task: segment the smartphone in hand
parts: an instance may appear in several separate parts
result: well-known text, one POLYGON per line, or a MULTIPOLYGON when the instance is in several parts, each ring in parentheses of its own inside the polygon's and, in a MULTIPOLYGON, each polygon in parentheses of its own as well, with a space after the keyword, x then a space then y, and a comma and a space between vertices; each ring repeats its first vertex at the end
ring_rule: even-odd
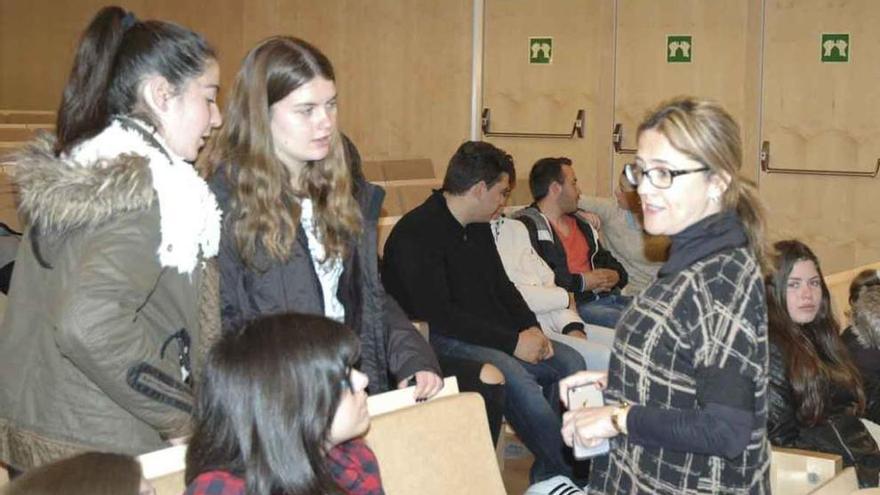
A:
MULTIPOLYGON (((568 389, 568 398, 569 410, 576 410, 585 407, 602 407, 604 404, 604 396, 597 383, 593 382, 574 388, 568 389)), ((579 444, 576 437, 573 449, 573 454, 576 459, 584 459, 601 455, 607 454, 609 450, 609 440, 605 439, 597 445, 590 447, 585 447, 579 444)))

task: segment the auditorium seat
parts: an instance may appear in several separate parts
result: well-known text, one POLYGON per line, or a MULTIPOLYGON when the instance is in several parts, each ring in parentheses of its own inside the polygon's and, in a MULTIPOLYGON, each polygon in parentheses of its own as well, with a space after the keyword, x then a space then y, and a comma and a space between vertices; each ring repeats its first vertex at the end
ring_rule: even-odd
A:
POLYGON ((56 113, 52 111, 24 110, 5 109, 0 111, 0 123, 23 124, 54 124, 56 120, 56 113))
POLYGON ((32 139, 39 133, 43 131, 54 131, 54 124, 18 124, 0 123, 0 142, 17 142, 28 141, 32 139))
POLYGON ((473 493, 503 495, 505 491, 493 448, 482 399, 477 393, 461 393, 375 416, 366 439, 378 458, 386 495, 440 495, 473 493))
POLYGON ((187 445, 178 445, 141 455, 137 458, 141 465, 144 477, 154 488, 157 495, 180 495, 185 491, 186 485, 184 478, 187 445))
MULTIPOLYGON (((789 495, 803 495, 817 493, 825 493, 816 491, 840 474, 843 469, 842 459, 839 455, 808 451, 804 450, 772 447, 771 454, 771 492, 789 495)), ((839 493, 848 493, 858 487, 856 482, 856 487, 844 492, 827 492, 827 495, 835 495, 839 493)), ((846 485, 844 481, 838 481, 839 484, 846 485)))

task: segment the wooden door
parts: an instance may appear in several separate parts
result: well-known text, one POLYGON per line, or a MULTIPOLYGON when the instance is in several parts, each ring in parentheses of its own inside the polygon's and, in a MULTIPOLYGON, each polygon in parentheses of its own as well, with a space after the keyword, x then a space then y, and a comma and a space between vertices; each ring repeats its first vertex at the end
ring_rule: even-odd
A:
POLYGON ((571 133, 579 108, 584 110, 584 136, 566 139, 482 136, 488 141, 505 150, 514 157, 520 185, 515 192, 515 202, 528 201, 526 181, 531 166, 538 158, 565 156, 571 158, 584 193, 596 193, 598 173, 609 160, 606 131, 610 118, 610 90, 613 56, 612 32, 613 20, 613 3, 606 0, 486 0, 484 7, 484 39, 482 93, 482 107, 490 110, 490 131, 530 133, 571 133), (552 38, 552 55, 550 63, 530 63, 531 46, 530 38, 552 38))
MULTIPOLYGON (((635 131, 647 112, 662 101, 677 96, 686 95, 714 99, 726 108, 739 123, 743 132, 745 160, 743 174, 751 179, 757 175, 757 121, 760 37, 760 0, 617 0, 614 102, 614 123, 621 126, 623 137, 620 146, 627 151, 636 149, 635 131), (680 45, 686 42, 688 54, 680 45), (670 59, 670 49, 674 54, 670 59)), ((612 181, 615 185, 622 166, 633 158, 632 151, 615 153, 612 181)))
MULTIPOLYGON (((880 3, 870 0, 767 0, 765 8, 762 139, 769 142, 769 164, 770 168, 799 169, 817 171, 874 172, 880 157, 880 120, 875 105, 880 99, 880 37, 875 25, 880 15, 880 3), (823 62, 823 34, 848 34, 848 62, 823 62)), ((810 246, 821 259, 825 274, 880 260, 880 217, 876 214, 880 199, 880 178, 762 173, 760 187, 763 200, 768 209, 771 239, 799 238, 810 246)))

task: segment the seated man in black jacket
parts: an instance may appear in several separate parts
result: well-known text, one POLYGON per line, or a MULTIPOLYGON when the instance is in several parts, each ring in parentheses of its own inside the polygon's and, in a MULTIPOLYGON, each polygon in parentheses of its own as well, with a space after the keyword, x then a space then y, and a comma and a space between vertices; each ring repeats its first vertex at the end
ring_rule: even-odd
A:
POLYGON ((597 234, 586 220, 575 214, 580 192, 570 158, 542 158, 536 162, 529 175, 529 184, 535 203, 516 213, 516 217, 526 225, 533 247, 554 271, 556 285, 574 293, 578 311, 582 319, 587 323, 613 328, 631 299, 620 294, 620 290, 627 284, 627 271, 599 241, 597 234))
POLYGON ((488 362, 501 369, 506 381, 505 415, 536 459, 531 472, 532 482, 548 481, 529 493, 544 493, 561 484, 566 493, 581 493, 565 477, 572 477, 572 467, 566 460, 559 430, 560 424, 557 381, 573 371, 584 368, 584 361, 577 352, 561 343, 551 343, 541 331, 534 315, 504 271, 488 222, 504 203, 516 174, 511 157, 490 144, 481 142, 465 142, 450 160, 442 189, 433 193, 423 204, 403 216, 393 229, 385 245, 383 280, 387 291, 396 298, 411 317, 429 322, 431 343, 438 355, 488 362))

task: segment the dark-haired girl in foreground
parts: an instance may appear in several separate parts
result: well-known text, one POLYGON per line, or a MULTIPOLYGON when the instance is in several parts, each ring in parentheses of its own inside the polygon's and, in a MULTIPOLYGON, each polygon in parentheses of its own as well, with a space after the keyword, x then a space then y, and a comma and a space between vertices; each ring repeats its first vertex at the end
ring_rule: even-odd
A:
POLYGON ((256 320, 240 331, 226 332, 212 350, 207 360, 195 415, 195 427, 187 455, 186 479, 189 485, 185 495, 275 495, 323 494, 378 495, 383 493, 375 456, 360 438, 370 426, 365 393, 368 377, 352 367, 359 357, 359 339, 343 325, 323 317, 291 314, 274 316, 256 320))
POLYGON ((20 190, 20 212, 28 224, 15 266, 7 312, 0 335, 0 461, 20 471, 86 450, 139 454, 167 447, 167 441, 187 434, 193 399, 190 387, 190 349, 199 346, 198 296, 203 260, 217 254, 220 235, 220 213, 213 195, 190 163, 221 119, 216 103, 220 72, 212 49, 201 36, 181 26, 160 21, 141 21, 116 6, 100 10, 82 36, 58 112, 56 137, 41 136, 17 155, 11 171, 20 190))
POLYGON ((846 466, 855 465, 861 487, 877 486, 880 469, 880 449, 859 418, 864 417, 876 422, 880 417, 876 384, 863 379, 839 334, 840 328, 832 313, 829 292, 822 275, 818 259, 807 246, 796 240, 776 242, 777 255, 774 273, 767 277, 767 291, 770 343, 770 404, 768 420, 768 435, 773 445, 840 454, 846 466))

